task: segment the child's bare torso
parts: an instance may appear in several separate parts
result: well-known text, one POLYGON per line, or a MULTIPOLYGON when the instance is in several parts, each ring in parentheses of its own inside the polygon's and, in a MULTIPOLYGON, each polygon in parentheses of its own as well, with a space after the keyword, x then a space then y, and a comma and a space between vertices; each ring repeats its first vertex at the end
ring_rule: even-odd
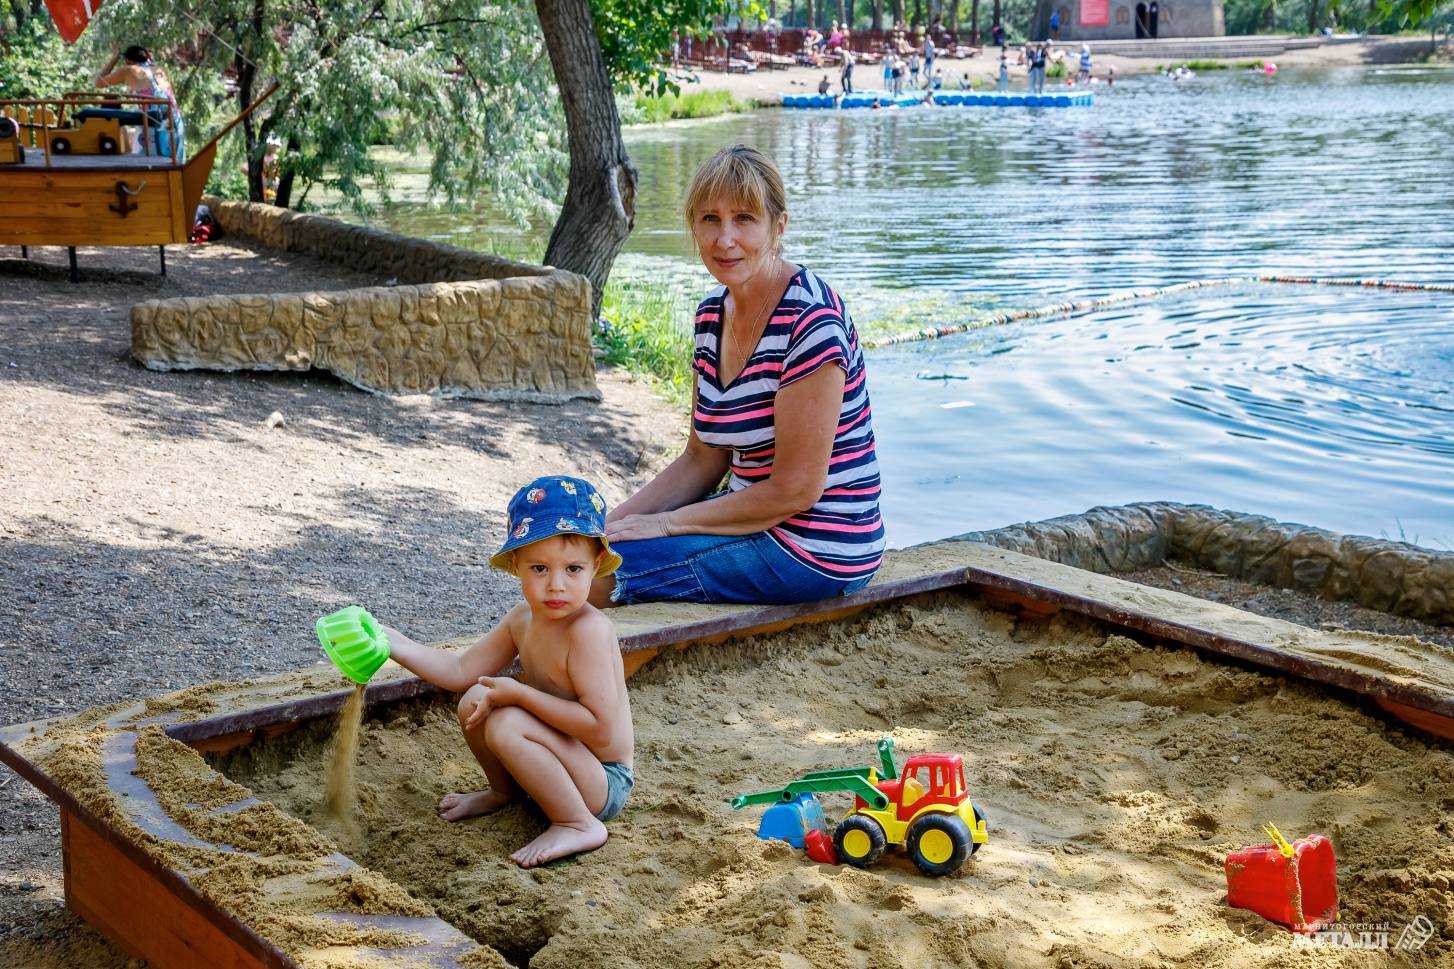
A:
POLYGON ((515 638, 524 682, 533 688, 565 700, 579 701, 582 693, 571 679, 568 662, 571 649, 601 648, 609 650, 613 673, 608 689, 607 708, 597 713, 609 722, 608 741, 598 746, 585 744, 602 763, 614 762, 632 766, 634 759, 634 737, 629 700, 624 680, 624 670, 614 633, 607 642, 594 640, 582 642, 583 634, 572 636, 567 624, 577 624, 592 607, 587 607, 564 622, 536 623, 527 614, 515 638))

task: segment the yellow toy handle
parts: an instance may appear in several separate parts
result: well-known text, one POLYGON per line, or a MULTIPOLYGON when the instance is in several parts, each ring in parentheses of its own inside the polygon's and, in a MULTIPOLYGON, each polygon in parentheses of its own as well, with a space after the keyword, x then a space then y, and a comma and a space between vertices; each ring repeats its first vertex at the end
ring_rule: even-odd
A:
POLYGON ((1294 856, 1296 850, 1287 841, 1277 828, 1273 822, 1269 821, 1261 827, 1284 857, 1290 858, 1294 856))

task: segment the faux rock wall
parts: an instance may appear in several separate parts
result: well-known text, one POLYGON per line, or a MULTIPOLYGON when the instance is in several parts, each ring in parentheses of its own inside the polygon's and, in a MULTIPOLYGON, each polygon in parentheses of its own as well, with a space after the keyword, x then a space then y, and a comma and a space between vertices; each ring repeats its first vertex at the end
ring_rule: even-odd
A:
POLYGON ((599 399, 590 338, 590 287, 585 278, 559 270, 510 261, 475 252, 259 204, 206 200, 226 233, 396 280, 396 285, 338 291, 180 298, 139 303, 131 312, 133 357, 150 369, 285 370, 327 369, 363 390, 390 394, 424 393, 482 399, 557 402, 573 398, 599 399))
POLYGON ((1342 534, 1300 524, 1284 523, 1260 516, 1168 501, 1091 509, 1086 513, 961 535, 955 539, 978 541, 1100 573, 1116 573, 1157 566, 1167 559, 1242 579, 1307 592, 1331 600, 1352 601, 1368 607, 1437 624, 1454 624, 1454 553, 1434 551, 1399 542, 1342 534))

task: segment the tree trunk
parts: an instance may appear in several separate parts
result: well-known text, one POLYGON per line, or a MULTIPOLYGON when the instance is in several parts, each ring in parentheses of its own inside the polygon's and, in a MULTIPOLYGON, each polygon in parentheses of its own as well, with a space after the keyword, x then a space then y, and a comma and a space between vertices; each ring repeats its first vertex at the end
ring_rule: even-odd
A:
POLYGON ((1312 0, 1309 6, 1308 19, 1308 34, 1314 34, 1317 32, 1317 22, 1320 4, 1318 0, 1312 0))
POLYGON ((1263 19, 1262 28, 1266 31, 1272 31, 1276 29, 1277 13, 1277 9, 1276 0, 1267 0, 1263 13, 1263 19))
POLYGON ((545 263, 587 277, 592 287, 591 318, 598 317, 603 294, 612 266, 634 225, 637 174, 626 152, 612 86, 594 25, 589 0, 536 0, 535 5, 565 113, 570 161, 567 195, 546 247, 545 263))
MULTIPOLYGON (((972 0, 970 20, 970 43, 974 46, 981 46, 981 37, 979 25, 980 0, 972 0)), ((952 11, 955 22, 954 29, 957 37, 958 27, 958 14, 959 2, 955 0, 952 11)))
MULTIPOLYGON (((871 29, 875 31, 883 31, 883 0, 873 0, 872 5, 872 10, 871 29)), ((1370 2, 1376 3, 1379 0, 1370 0, 1370 2)))
MULTIPOLYGON (((240 112, 244 110, 252 103, 257 70, 256 61, 265 23, 266 0, 254 0, 252 9, 251 22, 247 25, 250 32, 245 39, 240 37, 238 46, 234 50, 234 65, 237 72, 237 94, 240 112), (243 49, 249 50, 251 57, 244 56, 243 49)), ((257 151, 258 139, 253 116, 249 113, 242 123, 248 169, 247 176, 249 202, 264 202, 263 161, 262 152, 257 151)))
POLYGON ((919 26, 922 21, 922 0, 914 0, 912 19, 911 25, 915 27, 919 26))
MULTIPOLYGON (((283 208, 291 208, 291 197, 295 182, 295 172, 285 169, 280 175, 274 204, 283 208)), ((295 155, 301 151, 301 145, 295 137, 290 135, 286 143, 286 150, 289 155, 295 155)))
POLYGON ((840 27, 847 24, 847 13, 845 0, 838 0, 837 6, 838 10, 837 16, 840 27))
POLYGON ((815 11, 814 0, 805 0, 805 29, 810 28, 815 26, 815 11))
POLYGON ((904 13, 904 7, 903 0, 891 0, 891 13, 893 21, 893 26, 896 27, 903 21, 904 13))
POLYGON ((1003 30, 1001 4, 1002 0, 994 0, 993 7, 993 22, 992 26, 999 25, 1003 30))

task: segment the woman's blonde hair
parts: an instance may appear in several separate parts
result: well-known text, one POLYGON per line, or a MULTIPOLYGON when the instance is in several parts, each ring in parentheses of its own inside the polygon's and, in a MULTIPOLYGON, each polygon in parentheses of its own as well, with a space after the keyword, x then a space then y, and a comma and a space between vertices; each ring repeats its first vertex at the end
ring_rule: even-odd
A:
MULTIPOLYGON (((776 236, 779 219, 786 210, 785 188, 781 174, 773 162, 759 150, 748 145, 739 144, 720 149, 698 167, 687 190, 684 206, 684 218, 694 250, 696 246, 694 227, 695 213, 701 207, 719 198, 729 199, 734 204, 763 216, 776 236)), ((781 242, 775 237, 776 251, 781 254, 781 242)))

